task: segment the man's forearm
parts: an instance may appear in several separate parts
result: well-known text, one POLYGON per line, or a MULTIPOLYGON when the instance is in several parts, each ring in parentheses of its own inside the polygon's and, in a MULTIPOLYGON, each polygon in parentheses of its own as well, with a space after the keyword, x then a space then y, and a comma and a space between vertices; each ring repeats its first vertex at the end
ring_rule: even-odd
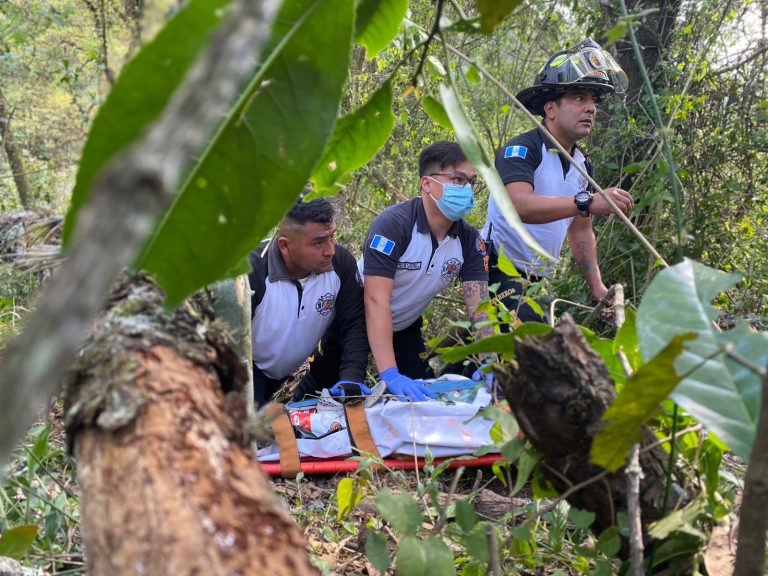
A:
POLYGON ((493 328, 488 319, 486 314, 478 311, 479 305, 483 299, 487 299, 489 294, 488 287, 488 283, 484 281, 467 281, 462 283, 462 290, 469 317, 473 327, 482 322, 486 324, 479 329, 480 335, 484 338, 493 335, 493 328))
POLYGON ((580 238, 576 239, 572 248, 575 260, 580 269, 582 275, 589 286, 595 298, 600 299, 606 295, 607 290, 602 280, 601 273, 598 262, 594 236, 591 238, 580 238))
POLYGON ((389 306, 385 306, 379 303, 366 301, 366 327, 369 345, 376 364, 377 369, 380 373, 388 368, 396 366, 396 362, 393 345, 393 334, 391 310, 389 306))

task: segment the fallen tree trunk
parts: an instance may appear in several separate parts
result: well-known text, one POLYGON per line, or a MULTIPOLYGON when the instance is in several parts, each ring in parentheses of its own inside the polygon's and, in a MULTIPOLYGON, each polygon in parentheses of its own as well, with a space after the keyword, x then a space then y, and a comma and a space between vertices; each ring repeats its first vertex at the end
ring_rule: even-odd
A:
POLYGON ((226 331, 207 316, 206 307, 190 302, 171 313, 162 310, 162 293, 146 279, 123 282, 110 304, 110 311, 100 318, 65 385, 68 440, 76 458, 81 497, 81 526, 89 574, 202 574, 209 575, 254 574, 301 575, 318 573, 310 563, 303 534, 273 493, 252 452, 243 445, 242 424, 247 411, 240 390, 245 380, 242 365, 227 345, 226 331))
MULTIPOLYGON (((614 384, 602 359, 588 344, 571 318, 566 315, 559 326, 549 335, 518 339, 515 346, 515 361, 496 370, 513 412, 525 435, 544 456, 544 475, 560 493, 583 483, 583 487, 566 498, 572 506, 596 513, 596 519, 593 528, 597 534, 608 527, 617 525, 617 513, 627 513, 627 481, 623 471, 612 474, 589 462, 592 440, 601 429, 600 419, 615 395, 614 384)), ((644 526, 663 517, 667 456, 663 449, 658 447, 641 452, 640 462, 644 475, 640 486, 641 513, 644 526)), ((651 431, 646 428, 642 445, 646 447, 657 440, 651 431)), ((670 508, 675 503, 672 497, 670 508)))

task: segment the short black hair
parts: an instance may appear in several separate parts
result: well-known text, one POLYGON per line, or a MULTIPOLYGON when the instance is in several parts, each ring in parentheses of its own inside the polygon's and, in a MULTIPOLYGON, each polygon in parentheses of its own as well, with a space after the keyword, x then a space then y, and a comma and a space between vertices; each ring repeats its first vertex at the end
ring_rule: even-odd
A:
POLYGON ((458 143, 451 141, 439 141, 424 149, 421 153, 419 159, 419 177, 431 174, 429 173, 439 172, 450 166, 455 167, 467 160, 466 156, 460 147, 458 143))
POLYGON ((334 210, 332 205, 326 198, 322 198, 306 202, 299 198, 286 215, 284 219, 304 225, 308 222, 326 224, 334 222, 334 210))

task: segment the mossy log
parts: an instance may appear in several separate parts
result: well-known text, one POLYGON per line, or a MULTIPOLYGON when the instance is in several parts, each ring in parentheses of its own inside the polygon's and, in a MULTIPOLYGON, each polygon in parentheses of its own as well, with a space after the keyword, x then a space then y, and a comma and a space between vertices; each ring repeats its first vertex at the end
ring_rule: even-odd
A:
POLYGON ((139 574, 239 575, 258 574, 291 575, 318 574, 309 561, 305 537, 274 493, 250 449, 243 445, 242 432, 246 409, 240 390, 246 378, 241 364, 228 345, 226 331, 211 318, 203 299, 188 302, 173 312, 164 312, 161 292, 145 278, 124 281, 115 292, 107 312, 96 322, 92 335, 68 377, 65 388, 67 437, 76 459, 81 496, 81 526, 89 575, 139 574))
MULTIPOLYGON (((601 429, 600 419, 616 394, 614 384, 602 359, 589 345, 571 318, 566 315, 559 326, 548 335, 518 339, 515 345, 515 361, 508 365, 497 368, 497 374, 513 412, 525 435, 544 458, 544 475, 560 493, 582 483, 587 485, 566 498, 572 506, 596 513, 596 520, 593 528, 597 533, 616 524, 617 513, 627 511, 627 481, 622 469, 593 482, 587 482, 605 471, 590 462, 590 452, 593 439, 601 429)), ((641 515, 644 526, 664 516, 663 504, 668 457, 662 448, 656 447, 641 453, 640 462, 643 472, 640 490, 641 515)), ((650 430, 644 429, 642 446, 653 444, 656 439, 650 430)), ((675 505, 674 496, 668 505, 675 505)))

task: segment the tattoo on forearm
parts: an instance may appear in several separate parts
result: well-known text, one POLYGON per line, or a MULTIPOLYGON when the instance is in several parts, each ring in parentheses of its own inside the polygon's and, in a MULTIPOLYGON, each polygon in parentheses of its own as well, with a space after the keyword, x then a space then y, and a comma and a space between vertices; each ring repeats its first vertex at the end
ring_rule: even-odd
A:
POLYGON ((582 273, 586 273, 590 271, 593 265, 592 260, 588 257, 589 251, 589 246, 587 242, 582 241, 578 242, 575 257, 577 264, 581 267, 582 273))
POLYGON ((488 286, 487 282, 479 281, 467 281, 462 283, 462 288, 465 302, 468 309, 468 314, 471 321, 473 323, 486 319, 486 314, 477 312, 477 306, 481 300, 488 297, 488 286))

